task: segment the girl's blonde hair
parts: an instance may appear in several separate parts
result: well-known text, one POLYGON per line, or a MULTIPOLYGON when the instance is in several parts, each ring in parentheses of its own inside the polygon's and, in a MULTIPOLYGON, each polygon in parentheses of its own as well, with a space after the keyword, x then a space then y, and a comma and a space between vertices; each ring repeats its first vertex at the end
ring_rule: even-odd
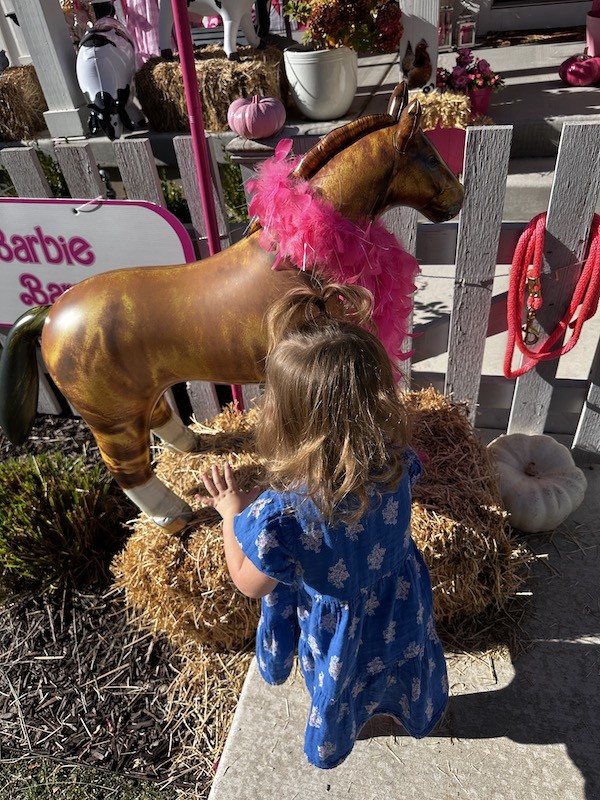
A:
POLYGON ((373 300, 371 293, 359 287, 314 283, 289 292, 270 309, 267 318, 269 349, 267 358, 264 404, 257 430, 258 451, 264 459, 270 484, 277 490, 303 490, 312 498, 328 523, 358 521, 370 506, 370 490, 380 493, 396 487, 403 473, 402 452, 408 440, 407 414, 396 389, 392 364, 384 348, 374 334, 371 319, 373 300))

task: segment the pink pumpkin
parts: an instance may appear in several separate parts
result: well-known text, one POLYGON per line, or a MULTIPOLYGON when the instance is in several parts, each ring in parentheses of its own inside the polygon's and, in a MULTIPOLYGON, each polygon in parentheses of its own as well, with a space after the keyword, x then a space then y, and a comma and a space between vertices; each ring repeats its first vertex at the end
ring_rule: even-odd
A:
POLYGON ((227 115, 227 119, 230 129, 242 137, 252 139, 258 139, 267 138, 276 134, 283 128, 286 118, 286 111, 281 101, 273 97, 263 97, 255 95, 249 98, 241 98, 234 101, 230 104, 227 115))
POLYGON ((560 66, 559 71, 560 78, 566 83, 573 86, 588 86, 600 82, 600 58, 592 57, 581 54, 567 58, 560 66))

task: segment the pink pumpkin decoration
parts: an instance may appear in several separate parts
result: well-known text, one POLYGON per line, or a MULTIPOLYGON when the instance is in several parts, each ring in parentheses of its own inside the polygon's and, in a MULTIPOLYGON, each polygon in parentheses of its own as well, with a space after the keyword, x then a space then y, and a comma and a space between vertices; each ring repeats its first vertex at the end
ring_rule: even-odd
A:
POLYGON ((227 115, 229 127, 242 138, 257 139, 267 138, 276 134, 283 128, 286 118, 286 111, 281 101, 273 97, 263 97, 255 95, 249 98, 241 98, 234 101, 230 104, 227 115))
POLYGON ((559 75, 562 81, 573 86, 588 86, 600 82, 600 58, 590 57, 580 54, 567 58, 560 66, 559 71, 559 75))

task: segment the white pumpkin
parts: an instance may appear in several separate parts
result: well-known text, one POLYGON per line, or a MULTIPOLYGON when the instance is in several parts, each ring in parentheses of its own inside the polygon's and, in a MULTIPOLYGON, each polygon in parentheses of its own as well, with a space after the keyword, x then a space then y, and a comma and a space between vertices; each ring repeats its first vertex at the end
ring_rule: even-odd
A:
POLYGON ((499 477, 500 490, 504 506, 509 515, 509 521, 514 528, 531 533, 552 530, 562 523, 582 502, 587 488, 587 481, 582 470, 576 466, 569 449, 548 435, 509 434, 500 436, 487 445, 495 461, 499 477))

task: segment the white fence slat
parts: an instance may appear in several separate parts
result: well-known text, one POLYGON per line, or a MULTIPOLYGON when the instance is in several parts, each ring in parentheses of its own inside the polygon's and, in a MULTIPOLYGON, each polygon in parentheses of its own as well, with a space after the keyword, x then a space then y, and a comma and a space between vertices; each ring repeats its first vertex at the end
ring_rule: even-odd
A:
MULTIPOLYGON (((399 206, 388 210, 382 215, 382 221, 389 231, 398 238, 407 252, 414 256, 417 248, 417 211, 411 208, 399 206)), ((410 387, 411 365, 412 356, 398 363, 400 375, 399 388, 407 391, 410 387)), ((415 346, 412 336, 407 336, 402 345, 402 352, 411 352, 415 346)), ((413 312, 407 326, 407 333, 412 334, 413 328, 413 312)))
POLYGON ((45 176, 35 149, 31 147, 14 148, 6 148, 0 151, 0 161, 7 170, 19 197, 30 198, 52 198, 52 191, 45 176))
MULTIPOLYGON (((458 233, 458 222, 452 221, 441 223, 418 222, 418 226, 416 255, 421 265, 455 265, 458 233)), ((497 264, 511 264, 517 242, 527 223, 523 222, 503 222, 500 232, 497 257, 497 264)))
POLYGON ((89 144, 70 143, 68 144, 55 144, 55 153, 72 198, 91 199, 105 195, 106 187, 100 176, 91 145, 89 144))
POLYGON ((141 200, 154 203, 165 209, 167 205, 162 191, 160 178, 156 166, 149 138, 116 140, 113 144, 117 165, 129 200, 141 200))
POLYGON ((474 422, 485 347, 487 323, 491 302, 500 233, 512 134, 512 126, 472 127, 467 128, 464 175, 465 198, 459 221, 453 307, 451 315, 445 393, 458 402, 467 402, 470 420, 474 422))
POLYGON ((590 383, 588 393, 580 417, 572 445, 573 455, 583 462, 600 461, 600 343, 599 341, 590 373, 590 383))
MULTIPOLYGON (((579 124, 565 123, 562 131, 546 223, 542 285, 543 305, 536 317, 538 325, 544 332, 544 339, 554 329, 564 313, 572 296, 574 286, 581 269, 580 263, 586 248, 588 234, 600 188, 600 124, 579 124), (573 265, 563 270, 559 280, 555 280, 554 271, 568 265, 573 265)), ((508 433, 542 433, 552 393, 552 385, 557 367, 557 359, 542 362, 517 380, 508 429, 508 433)))
MULTIPOLYGON (((183 189, 189 208, 193 227, 198 240, 207 239, 207 227, 202 206, 200 188, 198 184, 192 140, 191 136, 176 136, 173 141, 183 189)), ((225 247, 230 244, 229 229, 225 208, 225 202, 218 168, 211 149, 209 149, 211 173, 212 195, 214 203, 221 246, 225 247)))
POLYGON ((220 406, 214 384, 207 382, 195 381, 186 383, 187 392, 189 397, 193 413, 196 420, 201 423, 212 418, 220 412, 220 406))
POLYGON ((245 409, 248 410, 252 409, 260 399, 263 393, 263 389, 261 384, 248 384, 242 386, 242 396, 245 409))

